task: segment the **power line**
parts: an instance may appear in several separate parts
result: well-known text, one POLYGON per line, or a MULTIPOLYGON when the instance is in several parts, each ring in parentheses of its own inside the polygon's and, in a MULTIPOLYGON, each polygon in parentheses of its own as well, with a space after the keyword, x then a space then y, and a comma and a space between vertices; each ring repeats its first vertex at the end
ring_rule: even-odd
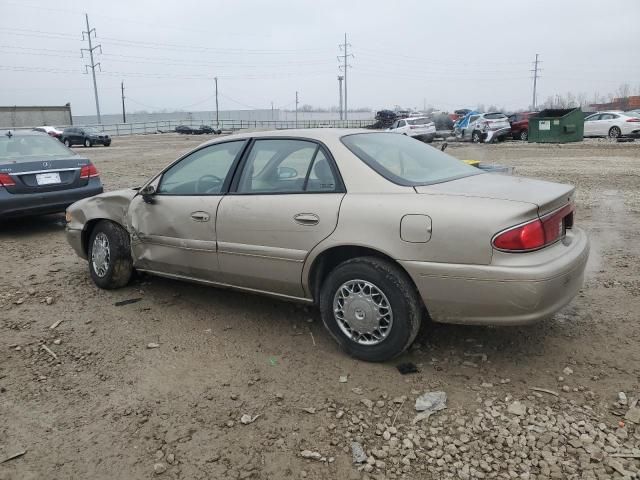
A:
POLYGON ((97 85, 95 71, 95 67, 100 67, 100 63, 95 63, 93 53, 95 49, 100 49, 100 53, 102 53, 101 45, 92 46, 91 33, 93 33, 95 39, 96 33, 95 28, 91 29, 89 25, 88 14, 85 14, 86 26, 87 30, 82 32, 83 40, 85 39, 84 35, 86 34, 89 47, 88 49, 81 49, 81 54, 86 51, 89 53, 91 62, 90 65, 85 65, 85 71, 88 72, 88 68, 91 68, 93 80, 95 100, 96 106, 97 117, 98 123, 101 123, 101 119, 97 85))
POLYGON ((345 32, 344 37, 344 43, 339 45, 340 50, 344 51, 343 55, 339 55, 337 58, 343 61, 343 65, 339 66, 339 69, 343 71, 344 79, 344 119, 347 120, 348 116, 348 109, 347 90, 348 92, 347 83, 347 70, 352 66, 348 64, 348 58, 354 56, 348 53, 348 47, 352 46, 347 41, 347 35, 345 32))

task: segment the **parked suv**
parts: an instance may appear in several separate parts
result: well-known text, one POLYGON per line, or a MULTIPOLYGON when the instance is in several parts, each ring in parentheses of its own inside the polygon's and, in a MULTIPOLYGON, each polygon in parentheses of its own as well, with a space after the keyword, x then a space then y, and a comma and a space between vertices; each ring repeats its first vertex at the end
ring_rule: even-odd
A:
POLYGON ((454 124, 454 132, 457 138, 464 141, 470 140, 475 143, 489 143, 498 140, 504 140, 511 132, 511 127, 505 114, 498 112, 481 113, 475 112, 471 112, 454 124))
POLYGON ((509 122, 511 125, 511 134, 513 139, 518 139, 524 141, 528 141, 529 118, 539 112, 520 112, 510 115, 508 118, 509 122))
POLYGON ((429 117, 413 117, 411 118, 396 120, 387 131, 406 135, 430 143, 432 142, 436 135, 436 129, 435 124, 429 117))
POLYGON ((69 127, 64 130, 61 137, 62 142, 68 147, 75 145, 83 145, 86 147, 91 147, 96 144, 101 144, 106 147, 110 146, 111 142, 110 136, 90 127, 69 127))

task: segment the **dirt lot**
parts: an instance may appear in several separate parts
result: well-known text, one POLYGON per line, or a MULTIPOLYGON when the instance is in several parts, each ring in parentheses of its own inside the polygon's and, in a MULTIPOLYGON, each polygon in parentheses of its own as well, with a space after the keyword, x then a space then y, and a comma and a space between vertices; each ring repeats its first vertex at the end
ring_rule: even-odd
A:
MULTIPOLYGON (((0 479, 178 478, 183 479, 414 478, 634 478, 640 469, 640 418, 633 404, 640 394, 640 263, 640 144, 617 144, 602 140, 573 145, 451 145, 448 152, 461 159, 475 159, 515 166, 518 174, 577 185, 577 224, 589 231, 592 249, 585 288, 577 299, 551 320, 525 328, 490 328, 426 325, 409 354, 390 364, 368 364, 347 358, 325 332, 315 309, 260 297, 150 277, 117 291, 100 291, 91 283, 86 263, 75 256, 65 241, 63 215, 6 222, 0 228, 0 462, 25 450, 25 455, 0 463, 0 479), (447 392, 447 409, 414 424, 416 396, 433 389, 447 392), (364 446, 365 463, 352 464, 352 441, 364 446), (414 361, 420 372, 401 376, 395 365, 414 361), (115 302, 140 297, 140 302, 117 307, 115 302), (246 425, 240 421, 245 413, 256 420, 246 425), (533 391, 532 387, 548 388, 552 393, 533 391)), ((136 185, 205 138, 168 135, 115 139, 111 148, 76 149, 94 161, 108 190, 136 185)))

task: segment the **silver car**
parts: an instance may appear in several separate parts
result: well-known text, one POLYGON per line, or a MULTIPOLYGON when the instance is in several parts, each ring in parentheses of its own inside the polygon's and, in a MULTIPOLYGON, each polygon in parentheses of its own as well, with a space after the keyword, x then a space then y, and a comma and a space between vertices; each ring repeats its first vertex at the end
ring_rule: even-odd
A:
POLYGON ((506 115, 498 112, 492 112, 488 113, 479 113, 473 114, 468 118, 468 123, 456 129, 455 135, 462 140, 471 141, 474 143, 489 143, 506 139, 511 133, 511 126, 506 115))
POLYGON ((111 192, 77 202, 67 210, 67 236, 79 256, 88 259, 90 275, 99 287, 109 289, 126 286, 134 269, 162 276, 269 295, 318 305, 326 328, 342 347, 360 360, 383 361, 403 353, 415 338, 423 319, 462 324, 507 325, 530 323, 550 316, 571 300, 581 288, 589 247, 585 233, 574 226, 574 190, 573 186, 483 172, 425 144, 402 135, 362 130, 317 129, 251 133, 229 136, 206 143, 175 161, 139 188, 111 192))

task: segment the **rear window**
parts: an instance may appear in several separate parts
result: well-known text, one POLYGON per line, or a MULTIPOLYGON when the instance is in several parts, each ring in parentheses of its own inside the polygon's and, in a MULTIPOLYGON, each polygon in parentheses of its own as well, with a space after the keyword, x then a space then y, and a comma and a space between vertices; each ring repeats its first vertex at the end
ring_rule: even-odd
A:
POLYGON ((341 140, 343 144, 365 163, 381 175, 392 182, 400 185, 413 186, 433 184, 482 173, 478 168, 469 166, 455 158, 421 142, 406 136, 389 133, 365 133, 344 136, 341 140))
POLYGON ((484 117, 486 119, 494 120, 495 119, 505 119, 507 118, 505 114, 499 113, 487 113, 489 114, 485 114, 484 117))
POLYGON ((47 135, 36 135, 13 135, 10 137, 6 135, 0 136, 0 162, 5 161, 30 161, 36 158, 46 158, 69 157, 75 154, 68 149, 61 143, 57 140, 47 135))
POLYGON ((431 119, 427 118, 418 118, 416 119, 407 120, 410 126, 411 125, 427 125, 431 123, 433 123, 431 119))

